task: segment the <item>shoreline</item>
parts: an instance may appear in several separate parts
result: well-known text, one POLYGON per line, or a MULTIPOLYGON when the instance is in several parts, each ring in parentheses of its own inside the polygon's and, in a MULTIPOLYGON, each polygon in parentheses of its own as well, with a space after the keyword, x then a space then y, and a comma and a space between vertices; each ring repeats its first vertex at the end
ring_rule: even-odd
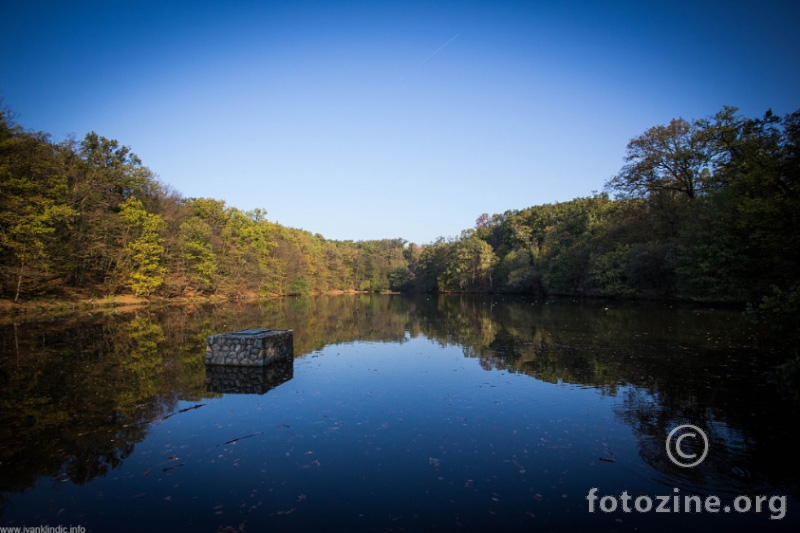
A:
MULTIPOLYGON (((131 295, 121 295, 101 297, 88 297, 84 295, 77 295, 57 297, 53 296, 44 296, 17 302, 6 299, 0 299, 0 323, 8 323, 11 318, 53 318, 83 312, 93 313, 98 312, 122 313, 150 307, 219 304, 229 302, 254 302, 301 296, 290 294, 275 294, 259 295, 254 293, 226 297, 218 295, 198 296, 152 297, 148 298, 131 295)), ((624 297, 609 295, 587 295, 551 294, 555 299, 569 299, 608 300, 620 302, 659 301, 681 304, 712 305, 727 307, 744 307, 747 302, 715 301, 702 301, 677 298, 639 297, 624 297)), ((316 291, 304 297, 331 296, 365 294, 406 294, 394 291, 384 291, 380 292, 349 290, 316 291)), ((457 291, 444 291, 439 294, 468 294, 521 295, 517 293, 476 293, 457 291)))
MULTIPOLYGON (((217 295, 201 296, 157 297, 146 298, 129 295, 121 295, 102 297, 48 297, 34 298, 17 302, 0 298, 0 324, 12 322, 16 318, 53 318, 80 313, 100 313, 105 312, 118 313, 131 312, 150 307, 195 305, 202 304, 218 304, 228 302, 251 302, 289 297, 294 295, 271 294, 266 296, 255 294, 247 294, 234 297, 225 297, 217 295)), ((348 291, 337 290, 312 293, 310 296, 357 294, 368 294, 370 291, 348 291)))

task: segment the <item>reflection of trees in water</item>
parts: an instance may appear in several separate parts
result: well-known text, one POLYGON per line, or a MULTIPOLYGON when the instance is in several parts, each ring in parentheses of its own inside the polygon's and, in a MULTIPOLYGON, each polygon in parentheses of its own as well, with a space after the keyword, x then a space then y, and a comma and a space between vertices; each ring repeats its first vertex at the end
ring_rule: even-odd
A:
MULTIPOLYGON (((797 405, 782 404, 775 393, 759 386, 758 382, 734 380, 729 384, 712 387, 696 379, 675 383, 659 383, 663 387, 652 390, 628 387, 622 396, 622 403, 615 411, 618 417, 631 427, 639 442, 641 458, 665 476, 665 484, 689 481, 695 486, 707 487, 709 493, 719 492, 763 494, 769 487, 800 497, 800 465, 789 421, 797 419, 797 405), (701 464, 693 468, 680 468, 669 460, 665 450, 666 439, 672 429, 683 424, 692 424, 702 429, 709 438, 709 453, 701 464)), ((686 451, 697 451, 692 448, 693 441, 688 438, 685 442, 686 451)))
MULTIPOLYGON (((717 418, 712 409, 704 409, 690 397, 679 398, 679 406, 638 388, 627 388, 622 394, 622 404, 615 409, 616 415, 632 428, 639 443, 640 455, 645 462, 664 475, 664 485, 675 485, 684 482, 694 487, 704 487, 706 494, 761 492, 767 481, 763 472, 751 472, 750 465, 752 461, 753 442, 745 436, 741 428, 732 427, 723 419, 717 418), (691 424, 700 428, 709 439, 709 452, 701 464, 691 468, 681 468, 670 461, 665 449, 670 430, 684 424, 691 424)), ((681 448, 686 453, 695 453, 698 458, 704 453, 700 439, 689 438, 682 441, 681 448)))
POLYGON ((771 344, 760 330, 744 322, 738 312, 714 311, 690 306, 674 307, 669 304, 584 302, 578 305, 570 301, 536 302, 516 297, 427 296, 416 299, 361 296, 350 298, 317 299, 305 302, 310 309, 284 308, 284 315, 274 309, 262 309, 263 313, 284 319, 287 327, 294 328, 296 339, 307 337, 315 341, 302 343, 297 356, 336 342, 363 340, 398 341, 407 330, 413 337, 422 334, 444 346, 457 345, 486 370, 500 369, 530 375, 542 381, 595 387, 610 395, 621 394, 622 403, 616 413, 638 435, 642 458, 664 475, 666 480, 689 480, 700 485, 757 489, 763 486, 785 486, 785 479, 800 480, 800 466, 786 422, 798 416, 798 406, 783 404, 767 382, 770 369, 781 360, 780 348, 771 344), (663 445, 669 430, 682 423, 693 423, 708 431, 716 454, 697 469, 683 470, 669 462, 663 445))
POLYGON ((147 313, 133 315, 102 317, 54 322, 13 325, 0 328, 3 349, 0 364, 4 378, 0 407, 0 491, 21 491, 33 485, 39 477, 47 476, 57 480, 67 479, 78 484, 89 482, 121 464, 132 452, 135 444, 146 437, 149 421, 174 408, 181 391, 196 378, 174 362, 169 350, 164 350, 164 334, 158 318, 147 313))
POLYGON ((565 302, 531 306, 529 302, 514 300, 509 302, 460 305, 451 301, 445 302, 443 316, 424 333, 448 342, 457 339, 463 346, 465 356, 479 358, 480 367, 528 374, 542 381, 595 387, 609 394, 620 395, 622 402, 615 413, 632 428, 639 441, 641 457, 664 476, 665 485, 684 481, 714 489, 756 491, 775 486, 797 495, 800 466, 787 422, 797 418, 799 405, 785 402, 768 381, 773 367, 781 361, 780 348, 770 346, 755 329, 749 328, 736 313, 710 312, 689 308, 666 312, 653 305, 627 305, 622 309, 607 309, 601 305, 572 305, 565 302), (709 435, 712 450, 701 466, 685 470, 669 462, 664 443, 670 429, 685 423, 698 425, 709 435))
POLYGON ((296 356, 323 349, 327 345, 352 342, 356 340, 394 342, 403 342, 414 312, 414 303, 398 295, 362 295, 323 296, 312 298, 293 297, 267 301, 261 304, 202 306, 183 311, 192 316, 182 326, 201 333, 203 349, 206 335, 251 328, 293 329, 294 333, 294 349, 296 356))
POLYGON ((24 491, 42 477, 86 483, 119 466, 133 451, 135 444, 145 439, 150 423, 175 410, 178 400, 194 401, 217 394, 206 391, 205 347, 207 335, 250 327, 295 328, 295 347, 297 355, 320 349, 329 344, 360 339, 403 342, 411 310, 401 298, 361 296, 351 297, 277 300, 266 305, 187 306, 123 315, 79 317, 58 321, 0 325, 0 492, 24 491))
POLYGON ((146 436, 149 422, 175 410, 178 400, 195 401, 207 396, 204 360, 206 336, 222 332, 261 327, 293 329, 296 358, 333 344, 366 341, 404 342, 407 336, 424 336, 442 345, 457 345, 486 370, 499 369, 526 374, 549 383, 563 382, 598 388, 623 400, 616 413, 639 437, 642 457, 672 482, 688 475, 733 488, 740 482, 752 488, 773 480, 800 479, 797 462, 785 422, 797 416, 797 405, 777 405, 764 375, 772 357, 760 336, 735 313, 669 308, 658 304, 542 303, 520 298, 452 296, 427 296, 415 299, 401 296, 349 295, 332 297, 287 298, 260 304, 175 307, 133 314, 75 318, 65 321, 0 326, 0 490, 23 491, 43 475, 84 484, 118 466, 146 436), (663 446, 668 430, 685 421, 709 430, 716 453, 701 470, 679 471, 667 460, 663 446))

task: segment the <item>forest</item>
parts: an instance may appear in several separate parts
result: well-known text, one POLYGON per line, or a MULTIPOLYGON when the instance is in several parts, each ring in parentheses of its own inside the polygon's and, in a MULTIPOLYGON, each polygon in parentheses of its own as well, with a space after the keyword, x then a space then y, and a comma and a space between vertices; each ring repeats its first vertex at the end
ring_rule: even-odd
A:
POLYGON ((758 313, 798 311, 800 303, 800 110, 780 118, 769 111, 759 118, 746 118, 734 107, 724 107, 715 115, 697 120, 674 119, 668 124, 653 127, 629 141, 621 170, 605 183, 605 191, 574 200, 479 216, 474 226, 455 236, 420 245, 399 238, 367 241, 338 241, 268 221, 265 210, 244 211, 211 198, 185 198, 160 181, 127 146, 92 132, 82 138, 54 142, 48 133, 25 130, 8 107, 0 110, 0 299, 16 302, 39 298, 83 298, 122 295, 163 298, 213 296, 230 299, 258 296, 303 295, 339 291, 466 292, 524 293, 539 296, 554 295, 681 299, 710 302, 759 302, 758 313))

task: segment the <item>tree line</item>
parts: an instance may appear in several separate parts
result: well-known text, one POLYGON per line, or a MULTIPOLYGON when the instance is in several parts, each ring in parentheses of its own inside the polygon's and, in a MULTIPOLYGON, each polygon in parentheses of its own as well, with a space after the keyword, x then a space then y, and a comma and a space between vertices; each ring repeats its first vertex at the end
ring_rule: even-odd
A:
POLYGON ((763 301, 762 310, 793 311, 795 318, 800 304, 800 110, 781 118, 770 112, 759 118, 745 118, 733 107, 725 107, 713 117, 695 120, 674 119, 667 125, 652 127, 629 142, 623 168, 606 183, 606 191, 563 203, 547 204, 478 218, 475 227, 448 241, 441 239, 418 250, 411 270, 421 290, 483 291, 627 297, 679 298, 709 301, 763 301))
POLYGON ((249 295, 309 294, 316 291, 355 290, 382 291, 398 284, 407 267, 403 240, 336 241, 268 221, 264 210, 243 211, 218 200, 206 198, 184 198, 156 179, 153 174, 128 147, 92 132, 79 142, 71 139, 55 144, 46 133, 25 131, 6 109, 0 112, 0 297, 15 300, 35 296, 80 294, 102 296, 120 294, 151 296, 219 295, 227 298, 249 295))
POLYGON ((800 260, 800 110, 781 118, 769 112, 759 118, 742 117, 735 108, 725 107, 712 117, 688 121, 680 118, 649 129, 628 143, 624 167, 606 183, 606 191, 567 202, 541 205, 478 218, 475 226, 454 237, 419 245, 400 239, 338 241, 268 221, 264 210, 243 211, 213 198, 184 198, 159 181, 128 147, 92 132, 80 141, 69 139, 55 144, 47 133, 26 131, 7 109, 0 110, 0 297, 13 300, 44 295, 224 296, 308 294, 331 291, 480 292, 674 298, 743 302, 765 298, 763 309, 798 307, 800 260))

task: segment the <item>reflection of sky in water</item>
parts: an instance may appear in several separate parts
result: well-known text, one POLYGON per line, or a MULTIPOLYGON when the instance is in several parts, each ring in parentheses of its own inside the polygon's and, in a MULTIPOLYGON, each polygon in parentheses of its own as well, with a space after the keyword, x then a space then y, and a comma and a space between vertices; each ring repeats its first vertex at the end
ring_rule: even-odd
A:
MULTIPOLYGON (((603 494, 671 494, 670 481, 641 458, 641 439, 618 413, 630 408, 624 398, 639 393, 646 404, 653 398, 633 387, 621 387, 614 396, 593 388, 542 382, 524 374, 481 368, 478 359, 465 358, 461 346, 443 346, 421 336, 398 343, 359 342, 333 345, 295 359, 293 378, 262 395, 232 394, 200 402, 180 402, 176 410, 204 404, 153 424, 147 437, 120 467, 84 486, 44 478, 24 496, 12 495, 2 522, 82 524, 94 530, 207 530, 244 524, 244 531, 387 530, 409 531, 575 529, 618 530, 690 527, 700 519, 687 515, 588 514, 586 494, 594 486, 603 494)), ((703 525, 722 529, 765 523, 766 517, 705 515, 703 525)))

